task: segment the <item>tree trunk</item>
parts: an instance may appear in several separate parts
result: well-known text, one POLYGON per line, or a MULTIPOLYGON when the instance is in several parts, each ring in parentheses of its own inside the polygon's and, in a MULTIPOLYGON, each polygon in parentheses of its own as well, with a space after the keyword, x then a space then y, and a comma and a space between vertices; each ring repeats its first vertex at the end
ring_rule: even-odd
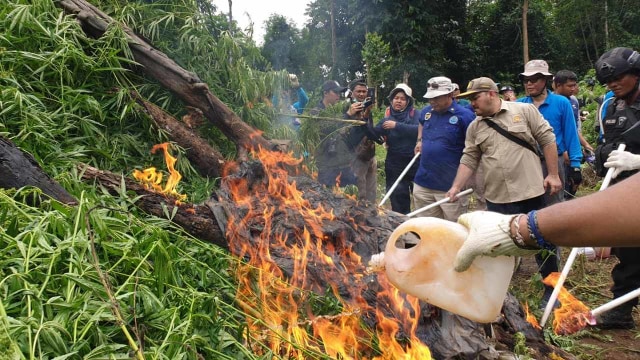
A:
POLYGON ((168 132, 172 140, 185 149, 187 158, 194 167, 203 177, 215 178, 223 176, 223 167, 225 163, 225 159, 222 154, 194 132, 194 128, 199 125, 198 117, 203 115, 198 111, 193 111, 184 117, 186 124, 179 122, 169 114, 157 106, 141 98, 139 94, 132 92, 131 95, 146 111, 158 128, 168 132))
MULTIPOLYGON (((123 25, 128 38, 129 45, 136 61, 141 64, 144 71, 174 93, 187 104, 200 109, 208 120, 222 131, 224 135, 237 145, 239 157, 244 158, 247 149, 256 149, 260 146, 268 149, 272 148, 272 144, 262 136, 253 128, 245 123, 228 107, 210 92, 206 83, 202 82, 197 75, 186 70, 181 67, 163 53, 154 48, 123 25)), ((84 0, 63 0, 58 3, 69 13, 76 15, 86 33, 91 36, 98 37, 102 36, 113 19, 108 16, 84 0)))
POLYGON ((332 61, 332 66, 331 70, 332 78, 334 78, 337 73, 337 68, 336 70, 337 62, 337 41, 336 37, 335 16, 335 0, 331 0, 330 16, 331 36, 332 61))
POLYGON ((33 186, 41 189, 43 193, 60 202, 67 204, 77 204, 77 200, 61 186, 46 174, 32 156, 16 147, 10 140, 0 136, 0 188, 10 189, 13 188, 21 188, 25 186, 33 186))
MULTIPOLYGON (((227 249, 237 256, 246 257, 243 249, 265 249, 286 278, 290 279, 304 272, 305 283, 299 286, 321 295, 334 288, 343 301, 363 309, 362 320, 373 329, 378 323, 372 309, 382 310, 387 317, 400 319, 388 302, 379 296, 383 289, 376 274, 366 273, 363 263, 382 250, 392 231, 407 218, 403 215, 380 209, 373 205, 336 195, 305 175, 282 180, 305 190, 302 196, 311 209, 330 208, 335 216, 322 220, 313 227, 300 210, 283 203, 290 200, 283 196, 270 197, 264 194, 274 187, 261 163, 254 161, 241 164, 234 175, 222 179, 220 190, 202 205, 186 204, 176 205, 175 200, 150 191, 132 179, 124 178, 125 188, 139 195, 136 205, 145 212, 161 217, 171 217, 172 221, 196 237, 227 249), (332 258, 331 262, 323 261, 310 252, 304 269, 294 266, 297 260, 289 249, 301 247, 300 240, 309 228, 315 246, 322 247, 320 253, 332 258), (238 189, 252 196, 251 203, 236 204, 233 200, 238 189), (263 230, 270 233, 268 245, 263 243, 260 234, 263 230), (370 308, 357 305, 358 299, 364 299, 370 308), (271 213, 270 224, 266 224, 264 213, 271 213), (353 250, 359 257, 347 256, 353 250), (279 209, 274 212, 264 211, 270 209, 279 209), (242 222, 241 228, 234 226, 242 222)), ((510 294, 505 301, 502 319, 492 326, 479 324, 421 302, 421 315, 416 331, 417 335, 430 349, 435 359, 449 359, 458 357, 491 358, 478 355, 491 348, 486 337, 494 337, 499 343, 494 347, 499 350, 511 349, 517 343, 513 336, 517 331, 526 335, 526 344, 537 359, 551 358, 553 352, 565 359, 574 359, 571 355, 545 343, 542 334, 525 321, 523 311, 516 299, 510 294)), ((83 165, 83 180, 98 182, 114 195, 121 194, 122 176, 83 165)), ((408 333, 401 331, 396 337, 403 340, 408 333)))
POLYGON ((526 64, 529 60, 529 56, 528 33, 528 0, 524 0, 522 10, 522 18, 523 40, 523 63, 526 64))

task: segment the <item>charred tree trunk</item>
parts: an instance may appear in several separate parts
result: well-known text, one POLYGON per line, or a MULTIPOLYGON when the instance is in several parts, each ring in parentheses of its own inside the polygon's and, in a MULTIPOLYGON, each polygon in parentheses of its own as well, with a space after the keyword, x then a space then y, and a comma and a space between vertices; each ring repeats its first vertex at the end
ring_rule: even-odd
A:
MULTIPOLYGON (((207 119, 232 141, 238 146, 238 153, 242 159, 247 149, 255 149, 260 146, 268 150, 273 146, 253 128, 244 122, 228 107, 210 92, 206 83, 202 82, 197 75, 184 69, 160 51, 154 48, 123 25, 128 38, 129 45, 136 61, 141 64, 145 72, 159 82, 166 88, 172 91, 188 105, 201 109, 207 119)), ((111 18, 89 3, 83 0, 63 0, 59 3, 67 13, 76 15, 86 33, 94 37, 99 37, 104 34, 109 24, 113 22, 111 18)))
MULTIPOLYGON (((264 248, 260 235, 267 231, 271 234, 268 245, 270 256, 286 277, 293 278, 300 271, 306 271, 304 288, 322 295, 332 286, 345 301, 362 298, 374 309, 378 309, 393 317, 394 311, 379 294, 382 289, 376 274, 367 274, 363 264, 373 255, 383 250, 392 231, 407 218, 403 215, 379 209, 374 205, 335 195, 315 181, 305 176, 292 177, 284 180, 305 190, 302 196, 311 208, 331 208, 335 217, 322 220, 311 236, 322 246, 324 255, 331 257, 333 266, 310 255, 305 269, 295 268, 291 253, 275 246, 276 237, 284 238, 286 249, 300 246, 299 240, 310 226, 299 208, 286 206, 286 197, 264 198, 264 189, 269 187, 268 176, 260 162, 244 162, 233 175, 223 178, 220 190, 203 205, 184 204, 176 205, 175 200, 150 191, 131 179, 124 179, 125 187, 141 196, 136 205, 145 212, 165 218, 175 211, 172 221, 196 237, 227 249, 238 256, 242 256, 242 248, 264 248), (234 202, 233 190, 251 194, 252 203, 239 205, 234 202), (266 225, 262 210, 268 207, 278 209, 272 213, 270 225, 266 225), (362 261, 347 256, 352 250, 362 261), (227 229, 240 222, 245 226, 227 229)), ((552 358, 554 353, 568 360, 574 357, 546 343, 540 331, 535 330, 525 321, 522 308, 511 295, 505 301, 502 320, 493 327, 476 323, 426 304, 422 304, 422 316, 416 332, 420 339, 429 346, 436 360, 461 357, 490 358, 478 355, 492 348, 487 341, 493 331, 498 342, 494 349, 508 351, 517 343, 512 335, 519 331, 526 336, 526 344, 538 359, 552 358)), ((114 194, 120 193, 122 176, 87 167, 83 169, 83 179, 97 182, 114 194)), ((363 316, 363 321, 374 329, 377 321, 374 314, 366 312, 363 316)))
POLYGON ((10 140, 0 137, 0 188, 20 188, 26 186, 33 186, 41 189, 47 195, 58 201, 67 204, 77 204, 77 200, 71 195, 61 186, 46 174, 32 156, 16 147, 10 140))
MULTIPOLYGON (((186 155, 190 162, 199 173, 204 177, 214 178, 223 176, 223 169, 225 162, 224 156, 207 142, 196 134, 192 127, 178 121, 159 107, 143 99, 139 94, 132 92, 133 97, 137 103, 143 106, 148 115, 150 116, 157 127, 168 132, 170 136, 175 142, 186 150, 186 155)), ((201 115, 195 111, 188 115, 189 119, 193 119, 201 115)), ((198 123, 198 120, 190 120, 196 123, 198 123)))

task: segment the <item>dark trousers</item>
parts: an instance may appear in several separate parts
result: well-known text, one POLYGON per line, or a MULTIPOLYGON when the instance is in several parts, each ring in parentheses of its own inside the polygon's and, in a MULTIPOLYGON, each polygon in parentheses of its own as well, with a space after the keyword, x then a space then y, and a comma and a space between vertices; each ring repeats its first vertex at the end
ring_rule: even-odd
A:
MULTIPOLYGON (((540 209, 544 207, 544 197, 542 194, 541 196, 517 202, 512 203, 498 204, 487 201, 487 209, 490 211, 506 214, 512 214, 527 213, 530 211, 540 209)), ((559 271, 559 260, 556 246, 553 249, 536 254, 536 261, 539 267, 539 271, 543 279, 551 273, 559 271)))
MULTIPOLYGON (((613 285, 611 289, 615 299, 637 289, 640 288, 640 247, 628 247, 622 248, 614 247, 611 252, 619 259, 619 263, 613 268, 612 273, 613 285)), ((634 306, 638 304, 638 297, 625 303, 634 306)))
MULTIPOLYGON (((393 192, 389 197, 393 211, 403 214, 407 214, 411 212, 411 194, 413 190, 413 181, 417 168, 418 163, 414 163, 411 169, 406 173, 393 192)), ((399 164, 391 165, 389 161, 385 161, 386 191, 388 192, 410 161, 408 161, 403 164, 399 164)))

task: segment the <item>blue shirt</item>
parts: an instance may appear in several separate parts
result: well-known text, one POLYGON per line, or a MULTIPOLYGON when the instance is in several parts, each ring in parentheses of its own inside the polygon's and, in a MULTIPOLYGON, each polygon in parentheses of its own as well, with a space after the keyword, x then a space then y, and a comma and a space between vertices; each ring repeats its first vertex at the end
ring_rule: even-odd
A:
POLYGON ((451 186, 456 175, 464 147, 467 129, 469 125, 475 118, 475 113, 460 105, 454 101, 448 109, 441 113, 433 111, 431 105, 423 109, 418 120, 422 126, 422 145, 419 167, 413 182, 423 187, 440 191, 447 191, 451 186))
MULTIPOLYGON (((547 96, 545 100, 538 108, 540 112, 549 123, 553 129, 556 139, 558 154, 562 155, 566 150, 569 154, 570 166, 579 169, 582 157, 582 152, 572 108, 568 99, 564 96, 558 95, 547 90, 547 96)), ((529 96, 517 99, 517 102, 528 103, 533 104, 533 99, 529 96)))

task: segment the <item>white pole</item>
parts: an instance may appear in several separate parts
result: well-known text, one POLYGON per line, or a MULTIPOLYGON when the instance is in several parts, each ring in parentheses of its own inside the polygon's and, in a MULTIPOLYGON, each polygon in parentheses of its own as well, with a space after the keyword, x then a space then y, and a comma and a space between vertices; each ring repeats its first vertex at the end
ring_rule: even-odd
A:
POLYGON ((389 198, 392 193, 398 185, 404 176, 409 170, 415 162, 418 157, 419 157, 421 153, 419 152, 415 154, 413 158, 409 163, 389 190, 385 195, 381 201, 378 206, 382 206, 389 198))
MULTIPOLYGON (((542 317, 540 322, 540 326, 543 327, 548 319, 555 304, 557 298, 566 278, 577 255, 580 248, 573 247, 563 269, 546 306, 542 317)), ((610 183, 612 178, 613 172, 616 168, 609 168, 604 179, 599 191, 603 191, 608 187, 610 183)), ((626 144, 620 144, 617 150, 624 151, 626 144)))
POLYGON ((625 294, 625 295, 610 301, 591 311, 590 314, 594 317, 602 313, 610 310, 636 297, 640 296, 640 288, 625 294))
MULTIPOLYGON (((414 211, 406 215, 409 217, 415 216, 415 215, 434 207, 446 203, 450 201, 450 197, 446 197, 436 202, 414 211)), ((461 196, 469 194, 474 191, 471 188, 460 192, 455 196, 461 196)))

